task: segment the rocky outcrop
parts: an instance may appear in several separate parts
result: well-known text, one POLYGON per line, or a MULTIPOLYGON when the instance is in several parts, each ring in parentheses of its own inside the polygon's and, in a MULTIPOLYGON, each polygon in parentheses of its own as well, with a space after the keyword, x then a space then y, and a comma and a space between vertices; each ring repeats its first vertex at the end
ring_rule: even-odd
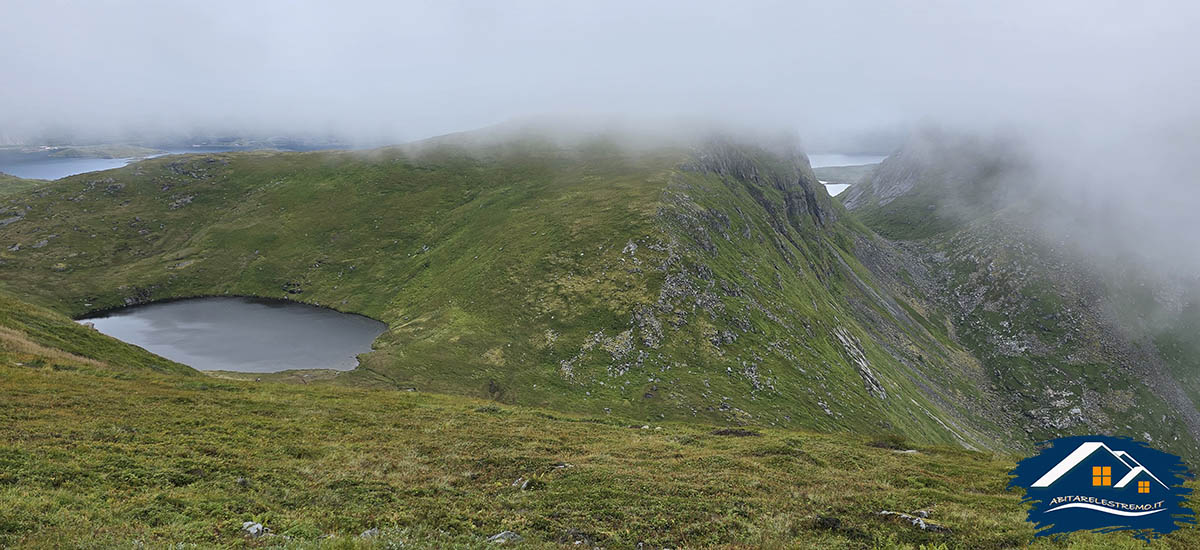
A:
POLYGON ((862 350, 859 340, 851 334, 843 327, 836 327, 833 332, 849 359, 863 379, 866 389, 871 395, 881 398, 887 398, 887 392, 871 370, 866 357, 862 350))
POLYGON ((823 227, 837 220, 827 192, 812 173, 807 157, 800 151, 784 145, 775 146, 773 151, 722 139, 713 139, 698 149, 693 162, 687 165, 687 169, 718 174, 729 184, 741 184, 769 214, 773 224, 790 223, 798 231, 807 227, 823 227), (765 195, 768 188, 782 193, 784 205, 782 209, 765 195))

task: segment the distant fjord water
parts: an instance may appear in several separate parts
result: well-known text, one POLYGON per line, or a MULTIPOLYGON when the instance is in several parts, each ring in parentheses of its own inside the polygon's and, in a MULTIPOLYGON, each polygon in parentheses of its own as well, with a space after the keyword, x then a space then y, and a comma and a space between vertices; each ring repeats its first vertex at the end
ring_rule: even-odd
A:
MULTIPOLYGON (((53 156, 54 149, 36 151, 0 150, 0 172, 25 179, 55 180, 74 175, 123 167, 142 158, 111 158, 59 157, 53 156)), ((263 150, 263 147, 216 146, 199 145, 191 147, 177 147, 163 148, 161 153, 146 158, 168 155, 181 154, 212 153, 238 151, 263 150)), ((321 150, 327 147, 290 147, 276 150, 297 151, 321 150)))

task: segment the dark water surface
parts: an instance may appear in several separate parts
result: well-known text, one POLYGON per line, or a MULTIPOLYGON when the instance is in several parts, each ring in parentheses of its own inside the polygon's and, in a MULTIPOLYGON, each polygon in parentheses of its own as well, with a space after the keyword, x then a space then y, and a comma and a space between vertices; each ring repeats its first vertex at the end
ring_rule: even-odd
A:
POLYGON ((294 369, 327 369, 350 370, 357 366, 356 355, 370 350, 371 342, 386 329, 386 325, 370 318, 292 302, 238 297, 214 297, 181 300, 141 305, 110 311, 85 319, 103 333, 200 370, 225 370, 263 373, 294 369))

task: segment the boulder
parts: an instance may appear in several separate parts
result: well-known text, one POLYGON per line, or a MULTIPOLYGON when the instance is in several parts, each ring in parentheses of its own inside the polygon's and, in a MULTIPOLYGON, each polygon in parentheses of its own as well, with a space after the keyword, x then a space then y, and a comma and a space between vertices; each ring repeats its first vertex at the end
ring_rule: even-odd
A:
POLYGON ((266 534, 269 531, 260 523, 249 521, 243 522, 242 531, 250 538, 259 538, 266 534))
POLYGON ((517 543, 524 539, 523 537, 511 531, 505 530, 487 539, 487 542, 501 544, 517 543))

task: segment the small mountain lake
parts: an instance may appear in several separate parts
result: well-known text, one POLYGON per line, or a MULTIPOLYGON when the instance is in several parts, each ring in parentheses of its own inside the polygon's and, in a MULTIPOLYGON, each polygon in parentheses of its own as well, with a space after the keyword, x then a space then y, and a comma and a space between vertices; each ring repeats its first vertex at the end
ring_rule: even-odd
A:
POLYGON ((325 369, 350 370, 358 366, 356 355, 370 351, 372 341, 387 329, 384 323, 362 316, 289 301, 236 297, 208 297, 153 303, 107 311, 84 317, 80 322, 90 322, 102 333, 143 348, 158 355, 200 370, 225 370, 242 372, 265 373, 296 369, 325 369))

